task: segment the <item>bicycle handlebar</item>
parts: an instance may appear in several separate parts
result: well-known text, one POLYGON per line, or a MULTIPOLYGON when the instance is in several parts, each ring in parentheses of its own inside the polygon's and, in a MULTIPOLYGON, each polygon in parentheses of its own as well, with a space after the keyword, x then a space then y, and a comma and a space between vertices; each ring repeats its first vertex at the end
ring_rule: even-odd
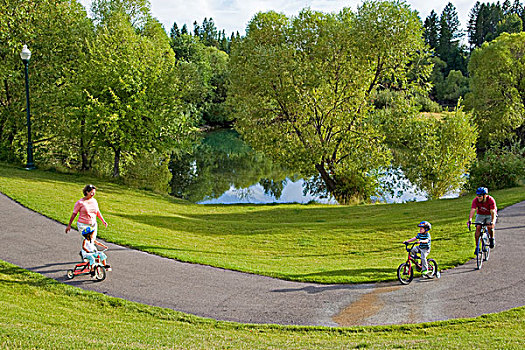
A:
POLYGON ((403 242, 407 251, 411 251, 411 249, 419 242, 415 241, 413 242, 403 242), (411 247, 409 249, 408 247, 411 243, 411 247))

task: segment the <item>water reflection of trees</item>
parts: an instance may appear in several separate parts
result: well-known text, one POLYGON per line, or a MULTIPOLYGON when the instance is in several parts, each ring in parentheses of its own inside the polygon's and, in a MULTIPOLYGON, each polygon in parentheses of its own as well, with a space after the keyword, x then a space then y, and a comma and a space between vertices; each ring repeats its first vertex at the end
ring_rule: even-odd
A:
POLYGON ((171 182, 171 194, 176 197, 185 199, 195 202, 208 198, 218 198, 232 186, 236 188, 246 188, 257 183, 261 185, 267 195, 273 195, 277 199, 281 196, 284 185, 291 172, 281 166, 274 164, 262 155, 255 152, 239 138, 238 134, 232 130, 220 130, 206 134, 194 147, 192 153, 178 156, 170 162, 170 169, 173 175, 171 182))

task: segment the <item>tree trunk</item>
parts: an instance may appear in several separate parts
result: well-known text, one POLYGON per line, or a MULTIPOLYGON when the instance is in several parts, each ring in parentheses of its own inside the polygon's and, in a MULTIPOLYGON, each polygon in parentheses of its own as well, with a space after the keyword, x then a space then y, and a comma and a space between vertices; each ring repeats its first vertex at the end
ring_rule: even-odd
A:
POLYGON ((85 130, 85 121, 83 118, 81 121, 81 133, 80 142, 81 162, 81 171, 85 171, 89 170, 90 166, 89 167, 88 155, 84 140, 85 130))
POLYGON ((120 177, 120 162, 121 150, 120 148, 113 150, 115 151, 114 164, 113 173, 113 177, 117 178, 120 177))
POLYGON ((333 178, 332 179, 322 164, 316 164, 315 166, 321 176, 321 177, 325 183, 329 192, 333 194, 336 192, 336 183, 333 178))

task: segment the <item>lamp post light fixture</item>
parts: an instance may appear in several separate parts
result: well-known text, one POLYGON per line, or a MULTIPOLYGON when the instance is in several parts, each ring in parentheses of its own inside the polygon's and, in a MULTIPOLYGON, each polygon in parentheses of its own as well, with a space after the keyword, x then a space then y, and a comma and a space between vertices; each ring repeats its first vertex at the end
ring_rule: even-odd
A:
POLYGON ((30 111, 29 88, 29 78, 28 71, 29 61, 31 56, 31 52, 25 44, 20 54, 20 55, 25 67, 25 77, 26 97, 26 101, 27 109, 26 107, 27 114, 26 119, 27 117, 27 160, 26 169, 30 170, 35 168, 33 160, 33 146, 31 138, 31 126, 30 111))

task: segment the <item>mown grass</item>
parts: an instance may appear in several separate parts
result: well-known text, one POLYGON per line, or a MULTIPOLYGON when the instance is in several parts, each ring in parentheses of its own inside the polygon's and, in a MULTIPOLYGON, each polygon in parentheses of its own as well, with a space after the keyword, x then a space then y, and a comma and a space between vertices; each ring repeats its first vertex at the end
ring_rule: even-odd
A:
MULTIPOLYGON (((396 278, 395 269, 405 258, 404 246, 400 242, 417 234, 416 223, 426 219, 433 224, 431 257, 436 258, 442 270, 458 265, 473 257, 473 232, 466 231, 466 223, 472 196, 454 199, 402 204, 347 206, 309 205, 197 205, 167 196, 136 190, 98 179, 77 175, 70 175, 36 170, 28 171, 0 164, 0 191, 27 207, 63 223, 68 222, 74 204, 82 195, 81 190, 86 183, 93 183, 98 187, 97 198, 102 211, 110 226, 99 230, 99 236, 109 241, 175 259, 292 280, 325 283, 355 283, 391 280, 396 278)), ((525 187, 493 192, 500 208, 525 200, 525 187)))
POLYGON ((414 325, 342 328, 300 327, 269 325, 247 325, 210 320, 184 314, 171 310, 139 304, 62 284, 38 274, 24 270, 0 260, 0 349, 91 349, 95 348, 114 349, 349 349, 354 348, 381 349, 522 349, 525 345, 525 307, 475 318, 414 325))

